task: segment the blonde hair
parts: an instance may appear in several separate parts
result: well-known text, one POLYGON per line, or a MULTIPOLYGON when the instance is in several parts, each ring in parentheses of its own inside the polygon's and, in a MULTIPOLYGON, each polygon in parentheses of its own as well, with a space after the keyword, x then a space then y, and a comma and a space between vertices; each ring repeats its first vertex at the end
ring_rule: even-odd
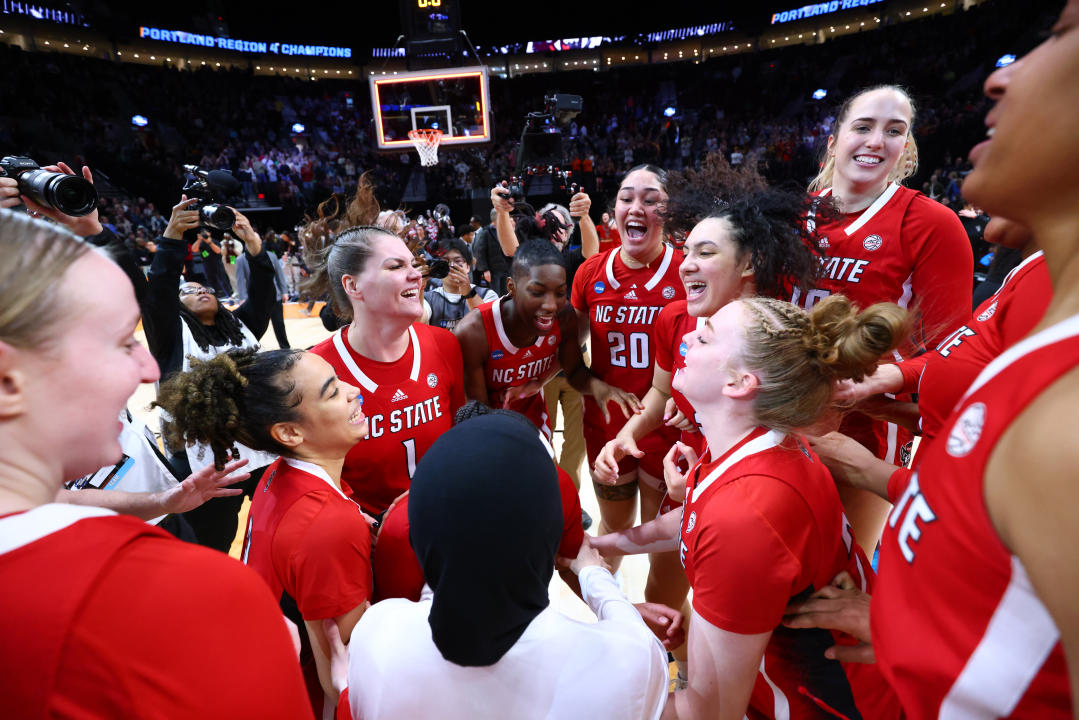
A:
MULTIPOLYGON (((887 178, 887 183, 896 182, 901 183, 914 174, 918 166, 918 149, 912 132, 916 115, 915 103, 907 91, 900 86, 886 84, 865 88, 851 97, 840 107, 830 133, 835 136, 849 114, 854 103, 865 94, 881 90, 890 90, 899 94, 907 100, 911 109, 911 120, 907 130, 907 143, 903 153, 898 159, 887 178)), ((835 154, 825 147, 820 170, 809 186, 809 191, 818 192, 832 186, 834 178, 835 154)))
POLYGON ((861 312, 843 295, 832 295, 817 303, 809 313, 790 303, 763 297, 743 299, 745 342, 741 357, 744 367, 757 376, 760 385, 753 401, 756 420, 763 426, 786 432, 812 424, 829 405, 834 381, 844 379, 860 380, 875 369, 882 355, 894 349, 910 335, 912 324, 911 314, 893 303, 878 303, 861 312))
POLYGON ((61 304, 62 279, 70 266, 90 250, 90 246, 72 234, 54 225, 8 210, 0 210, 0 257, 4 258, 0 268, 0 341, 19 348, 40 348, 49 344, 51 331, 56 320, 68 316, 61 304))

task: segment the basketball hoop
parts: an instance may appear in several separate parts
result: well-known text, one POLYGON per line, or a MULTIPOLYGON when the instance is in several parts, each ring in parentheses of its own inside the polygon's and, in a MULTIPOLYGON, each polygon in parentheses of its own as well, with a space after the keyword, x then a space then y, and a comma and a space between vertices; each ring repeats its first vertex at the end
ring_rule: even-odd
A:
POLYGON ((420 157, 420 162, 422 166, 435 166, 438 162, 438 149, 443 134, 440 130, 422 128, 408 131, 409 139, 412 141, 420 157))

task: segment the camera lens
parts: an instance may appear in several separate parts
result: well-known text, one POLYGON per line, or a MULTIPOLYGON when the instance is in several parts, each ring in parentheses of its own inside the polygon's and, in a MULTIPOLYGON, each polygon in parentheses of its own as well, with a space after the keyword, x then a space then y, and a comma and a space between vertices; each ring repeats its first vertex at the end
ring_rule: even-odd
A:
POLYGON ((214 204, 202 206, 200 213, 201 224, 221 230, 226 230, 231 228, 235 223, 235 213, 227 207, 214 204))
POLYGON ((84 216, 94 211, 96 207, 97 193, 93 185, 83 178, 62 173, 56 173, 41 169, 37 169, 21 173, 18 177, 21 192, 40 204, 54 208, 67 215, 75 217, 84 216))

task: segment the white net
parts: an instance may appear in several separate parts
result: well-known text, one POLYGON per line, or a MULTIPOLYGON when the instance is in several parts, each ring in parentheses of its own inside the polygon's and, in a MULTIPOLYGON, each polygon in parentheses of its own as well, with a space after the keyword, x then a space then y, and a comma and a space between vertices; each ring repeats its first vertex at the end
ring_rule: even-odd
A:
POLYGON ((442 136, 442 131, 431 129, 418 129, 409 131, 408 136, 413 143, 420 157, 420 162, 422 166, 432 166, 437 164, 438 160, 438 149, 442 136))

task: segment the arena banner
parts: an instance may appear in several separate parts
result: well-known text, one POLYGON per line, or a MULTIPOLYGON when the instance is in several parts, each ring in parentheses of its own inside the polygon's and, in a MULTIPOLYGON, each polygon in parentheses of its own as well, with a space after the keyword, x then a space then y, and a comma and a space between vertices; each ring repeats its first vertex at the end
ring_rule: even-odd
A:
POLYGON ((771 18, 771 24, 777 24, 795 21, 840 11, 860 8, 881 3, 884 0, 832 0, 828 2, 815 3, 792 9, 774 13, 771 18))
POLYGON ((335 58, 352 58, 352 48, 343 47, 241 40, 227 37, 204 35, 182 31, 139 26, 139 38, 239 52, 291 56, 326 57, 335 58))

